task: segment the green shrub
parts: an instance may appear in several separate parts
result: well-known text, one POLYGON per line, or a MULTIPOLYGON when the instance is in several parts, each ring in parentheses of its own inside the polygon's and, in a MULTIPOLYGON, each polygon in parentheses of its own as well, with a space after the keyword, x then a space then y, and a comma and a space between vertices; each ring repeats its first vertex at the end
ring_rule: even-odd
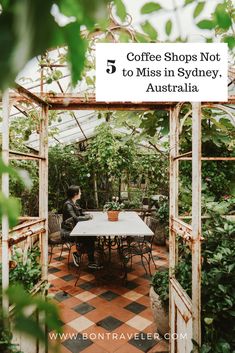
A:
MULTIPOLYGON (((202 342, 201 353, 228 353, 235 349, 235 329, 234 325, 235 309, 235 225, 218 216, 206 222, 203 227, 203 235, 205 239, 202 244, 202 293, 201 297, 202 309, 202 342)), ((176 269, 176 277, 188 294, 191 295, 191 252, 180 249, 181 255, 180 262, 176 269)), ((158 293, 164 306, 167 307, 169 300, 168 294, 169 286, 169 279, 168 270, 161 272, 156 272, 152 279, 152 283, 156 292, 158 293)))

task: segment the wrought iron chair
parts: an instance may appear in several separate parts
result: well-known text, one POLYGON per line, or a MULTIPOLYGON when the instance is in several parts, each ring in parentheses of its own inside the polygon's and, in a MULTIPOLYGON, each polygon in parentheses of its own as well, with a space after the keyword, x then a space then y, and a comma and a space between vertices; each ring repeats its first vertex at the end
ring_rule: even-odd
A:
POLYGON ((49 262, 50 263, 52 258, 53 252, 53 248, 56 246, 60 246, 61 244, 61 250, 59 258, 61 258, 62 254, 66 247, 69 251, 68 256, 68 266, 69 264, 71 252, 71 249, 74 244, 74 241, 69 242, 62 239, 61 234, 61 232, 62 214, 57 214, 51 213, 49 214, 48 215, 48 243, 51 249, 49 262))
POLYGON ((150 216, 148 220, 148 225, 154 234, 151 236, 145 236, 127 237, 126 242, 127 240, 127 245, 124 245, 121 247, 120 254, 123 265, 124 271, 124 279, 128 278, 127 277, 127 267, 129 262, 131 262, 131 268, 132 266, 132 260, 134 256, 140 256, 142 264, 147 275, 148 273, 144 260, 145 260, 148 266, 149 273, 151 276, 151 269, 150 265, 152 261, 156 269, 156 265, 153 258, 152 252, 153 242, 155 235, 157 223, 156 219, 150 216))

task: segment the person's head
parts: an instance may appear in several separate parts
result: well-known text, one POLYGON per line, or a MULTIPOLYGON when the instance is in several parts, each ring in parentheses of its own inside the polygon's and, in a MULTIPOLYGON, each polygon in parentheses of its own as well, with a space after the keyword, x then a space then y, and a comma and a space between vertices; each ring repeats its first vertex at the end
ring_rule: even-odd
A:
POLYGON ((67 195, 68 199, 71 199, 75 201, 80 199, 81 195, 81 191, 80 187, 75 185, 71 185, 68 189, 67 191, 67 195))

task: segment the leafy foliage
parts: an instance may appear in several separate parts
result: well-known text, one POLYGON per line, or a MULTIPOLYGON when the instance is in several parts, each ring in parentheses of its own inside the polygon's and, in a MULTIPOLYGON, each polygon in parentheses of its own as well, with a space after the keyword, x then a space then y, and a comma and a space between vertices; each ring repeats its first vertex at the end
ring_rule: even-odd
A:
MULTIPOLYGON (((107 15, 107 5, 110 0, 102 0, 98 1, 94 0, 88 1, 83 0, 79 1, 73 0, 58 0, 54 1, 50 0, 43 2, 37 0, 33 2, 26 0, 9 1, 1 1, 2 9, 0 16, 0 46, 5 49, 0 54, 0 74, 1 78, 0 89, 2 90, 12 84, 16 76, 26 63, 32 58, 39 55, 43 55, 47 50, 61 46, 67 46, 68 50, 68 57, 71 67, 71 73, 72 83, 75 84, 80 78, 84 63, 86 47, 86 39, 81 37, 81 26, 85 25, 90 31, 97 23, 103 27, 106 23, 107 15), (58 24, 58 19, 51 10, 56 6, 63 15, 67 16, 67 22, 62 25, 58 24), (43 18, 43 26, 41 26, 41 18, 43 18)), ((122 20, 125 18, 125 8, 121 0, 117 0, 117 4, 118 14, 122 20)))
POLYGON ((9 275, 10 283, 13 284, 20 283, 26 291, 30 291, 33 287, 39 280, 41 276, 41 267, 38 262, 40 254, 39 248, 35 247, 28 251, 27 258, 28 259, 24 259, 23 249, 19 248, 14 250, 12 258, 13 261, 16 261, 16 267, 10 270, 10 277, 9 275))
POLYGON ((124 204, 120 202, 118 197, 113 196, 112 201, 106 203, 103 208, 105 212, 106 211, 110 211, 113 210, 120 211, 124 208, 124 204))
MULTIPOLYGON (((210 213, 213 217, 204 224, 203 231, 203 236, 205 239, 202 244, 202 325, 203 343, 200 351, 210 353, 215 352, 217 353, 230 352, 235 348, 235 343, 234 339, 235 335, 233 322, 235 313, 234 309, 235 307, 235 242, 235 225, 223 219, 214 213, 210 213)), ((191 295, 191 253, 184 246, 181 250, 181 258, 178 266, 176 270, 176 276, 179 281, 188 294, 191 295)), ((166 307, 168 304, 168 271, 156 272, 152 279, 152 283, 156 292, 160 295, 160 298, 166 307)))

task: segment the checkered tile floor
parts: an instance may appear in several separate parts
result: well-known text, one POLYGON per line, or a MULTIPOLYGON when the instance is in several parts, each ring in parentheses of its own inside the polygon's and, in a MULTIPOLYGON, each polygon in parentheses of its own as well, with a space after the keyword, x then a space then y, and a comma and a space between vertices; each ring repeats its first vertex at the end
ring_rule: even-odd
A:
MULTIPOLYGON (((120 277, 120 264, 117 259, 115 249, 112 253, 112 263, 103 270, 93 272, 87 268, 87 261, 86 257, 82 266, 81 275, 76 287, 74 286, 77 276, 77 268, 71 263, 68 269, 66 250, 59 259, 60 249, 53 249, 53 257, 49 269, 49 281, 51 285, 49 292, 60 309, 64 336, 60 336, 60 343, 61 353, 109 353, 168 352, 168 342, 155 337, 156 328, 152 321, 152 316, 148 296, 149 292, 150 276, 146 275, 139 257, 134 257, 132 269, 128 272, 128 279, 125 285, 120 277)), ((168 260, 168 254, 165 248, 155 246, 153 251, 154 259, 158 269, 167 266, 168 260)), ((152 264, 152 274, 156 270, 152 264)))

